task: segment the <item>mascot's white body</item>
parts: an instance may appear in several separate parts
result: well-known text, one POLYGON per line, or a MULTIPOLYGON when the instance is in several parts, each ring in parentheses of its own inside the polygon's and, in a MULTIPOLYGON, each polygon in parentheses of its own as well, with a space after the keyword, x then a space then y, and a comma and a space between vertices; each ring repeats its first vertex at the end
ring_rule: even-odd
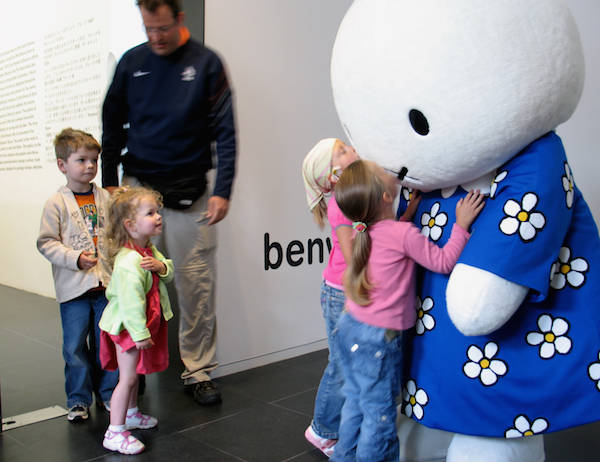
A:
POLYGON ((452 0, 355 0, 340 26, 332 57, 332 84, 337 111, 346 132, 360 154, 403 176, 403 194, 415 188, 425 192, 414 222, 433 240, 442 245, 450 234, 456 201, 470 188, 479 188, 490 195, 460 260, 449 277, 425 272, 420 279, 417 329, 407 353, 409 366, 405 372, 403 413, 436 431, 400 420, 401 454, 405 459, 432 457, 438 447, 448 448, 447 461, 543 461, 543 434, 600 419, 600 315, 596 307, 600 294, 600 243, 593 219, 575 184, 560 139, 552 130, 573 114, 583 89, 584 61, 577 28, 564 0, 452 0))

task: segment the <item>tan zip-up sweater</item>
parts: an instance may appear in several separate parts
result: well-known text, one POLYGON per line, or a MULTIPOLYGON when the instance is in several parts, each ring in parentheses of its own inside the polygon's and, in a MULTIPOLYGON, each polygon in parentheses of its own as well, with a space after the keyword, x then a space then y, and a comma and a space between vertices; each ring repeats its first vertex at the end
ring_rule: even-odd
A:
POLYGON ((51 262, 57 301, 61 303, 71 300, 100 285, 107 287, 110 279, 109 272, 104 258, 105 252, 104 230, 106 217, 106 206, 110 196, 108 192, 92 183, 93 193, 98 215, 97 229, 98 235, 97 243, 98 255, 98 264, 87 270, 78 269, 77 262, 80 254, 84 251, 94 252, 95 248, 92 236, 88 230, 74 195, 72 191, 65 186, 60 187, 57 192, 50 197, 44 207, 41 219, 39 235, 37 241, 37 249, 51 262))

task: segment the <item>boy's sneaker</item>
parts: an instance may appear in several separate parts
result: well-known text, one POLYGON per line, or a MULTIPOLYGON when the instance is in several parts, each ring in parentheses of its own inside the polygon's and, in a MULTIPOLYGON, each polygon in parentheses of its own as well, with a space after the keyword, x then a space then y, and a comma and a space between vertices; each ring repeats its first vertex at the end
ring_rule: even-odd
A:
POLYGON ((153 428, 158 425, 158 420, 154 417, 147 415, 142 414, 139 410, 138 412, 132 414, 128 413, 126 417, 125 425, 128 430, 135 429, 148 429, 153 428))
POLYGON ((69 408, 67 417, 69 421, 74 422, 80 422, 88 419, 89 415, 89 410, 87 406, 80 404, 75 405, 69 408))
POLYGON ((333 453, 335 444, 337 443, 337 440, 323 438, 316 434, 312 428, 312 425, 309 425, 305 432, 305 438, 314 446, 322 452, 329 458, 333 453))
POLYGON ((118 432, 114 432, 110 430, 107 430, 104 436, 103 445, 106 449, 113 451, 117 451, 123 454, 139 454, 145 449, 145 445, 131 434, 129 431, 118 432))

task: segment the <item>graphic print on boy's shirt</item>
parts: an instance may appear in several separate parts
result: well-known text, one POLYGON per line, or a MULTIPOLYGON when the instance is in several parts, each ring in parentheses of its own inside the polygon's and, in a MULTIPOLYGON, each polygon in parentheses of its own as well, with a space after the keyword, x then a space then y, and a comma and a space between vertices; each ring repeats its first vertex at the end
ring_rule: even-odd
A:
POLYGON ((98 232, 97 234, 98 222, 98 217, 97 208, 94 199, 93 191, 86 193, 73 193, 82 214, 83 219, 86 225, 86 227, 93 239, 95 247, 97 246, 98 232))

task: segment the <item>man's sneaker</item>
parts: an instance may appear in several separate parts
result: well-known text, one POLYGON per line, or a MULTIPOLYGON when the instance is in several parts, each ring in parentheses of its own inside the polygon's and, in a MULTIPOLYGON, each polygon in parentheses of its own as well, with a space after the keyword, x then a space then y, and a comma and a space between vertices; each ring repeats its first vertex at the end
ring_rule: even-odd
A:
POLYGON ((305 438, 314 446, 322 452, 329 458, 333 453, 335 444, 337 443, 337 440, 323 438, 316 434, 313 429, 311 424, 305 431, 305 438))
POLYGON ((221 395, 215 383, 209 380, 194 384, 193 391, 193 396, 195 401, 199 404, 204 405, 220 404, 222 401, 221 395))
POLYGON ((145 449, 145 445, 131 434, 129 431, 118 432, 114 432, 110 430, 107 430, 104 436, 103 445, 106 449, 113 451, 117 451, 123 454, 139 454, 145 449))
POLYGON ((139 410, 138 412, 132 414, 128 413, 126 417, 125 425, 128 430, 135 429, 148 429, 156 427, 159 421, 154 417, 147 415, 142 414, 139 410))
POLYGON ((110 412, 110 401, 104 401, 96 400, 96 407, 101 410, 105 410, 106 412, 110 412))
POLYGON ((80 422, 88 419, 89 415, 89 410, 87 406, 79 404, 69 408, 67 417, 69 421, 74 422, 80 422))

